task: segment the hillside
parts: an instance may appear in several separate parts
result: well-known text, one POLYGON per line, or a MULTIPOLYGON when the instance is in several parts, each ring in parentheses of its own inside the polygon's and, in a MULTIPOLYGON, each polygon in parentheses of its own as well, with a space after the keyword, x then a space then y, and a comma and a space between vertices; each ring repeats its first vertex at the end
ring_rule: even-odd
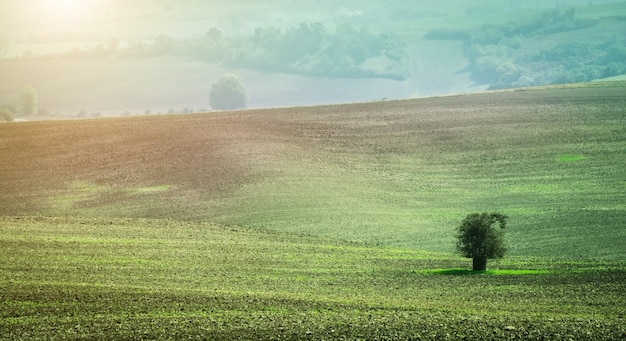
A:
POLYGON ((0 215, 27 215, 154 218, 211 222, 260 229, 328 237, 336 239, 431 251, 452 252, 454 227, 469 212, 498 210, 511 216, 508 237, 512 256, 624 259, 626 185, 623 158, 626 145, 624 88, 622 83, 597 83, 593 86, 569 87, 343 105, 129 118, 0 124, 0 169, 3 177, 0 189, 0 215))
POLYGON ((625 175, 624 82, 586 84, 402 101, 148 117, 6 123, 0 125, 0 333, 1 340, 125 339, 298 340, 368 339, 393 340, 523 339, 622 340, 626 337, 624 282, 625 175), (488 272, 468 271, 471 261, 451 253, 453 229, 468 212, 496 209, 511 216, 507 230, 509 253, 505 259, 490 262, 488 272))

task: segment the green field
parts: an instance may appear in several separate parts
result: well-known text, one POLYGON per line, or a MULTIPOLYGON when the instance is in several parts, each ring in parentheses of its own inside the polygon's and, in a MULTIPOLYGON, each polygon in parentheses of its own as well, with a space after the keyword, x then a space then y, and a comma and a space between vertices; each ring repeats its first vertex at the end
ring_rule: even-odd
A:
POLYGON ((623 263, 588 261, 559 261, 521 258, 505 259, 498 266, 504 270, 474 276, 457 269, 467 262, 450 255, 403 249, 372 247, 324 239, 217 226, 212 224, 132 219, 36 218, 3 217, 2 224, 0 339, 251 339, 474 339, 478 338, 617 339, 626 335, 623 319, 626 312, 623 291, 626 278, 623 263))
POLYGON ((0 124, 0 298, 0 339, 318 339, 621 339, 625 337, 626 172, 623 166, 626 137, 624 84, 619 82, 358 104, 130 118, 0 124), (469 272, 471 261, 454 255, 454 229, 468 213, 496 210, 510 216, 506 237, 509 253, 503 260, 489 262, 487 273, 469 272))

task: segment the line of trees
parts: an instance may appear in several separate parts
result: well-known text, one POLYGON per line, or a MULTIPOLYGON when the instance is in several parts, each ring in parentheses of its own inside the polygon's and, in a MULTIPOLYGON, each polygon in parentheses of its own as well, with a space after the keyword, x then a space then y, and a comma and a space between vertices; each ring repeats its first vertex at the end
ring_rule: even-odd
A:
MULTIPOLYGON (((531 39, 554 34, 584 29, 600 24, 597 20, 578 18, 574 8, 564 11, 548 11, 530 21, 500 25, 487 25, 474 32, 445 29, 433 30, 427 33, 425 38, 435 40, 456 40, 464 42, 464 52, 470 63, 466 70, 476 82, 489 85, 490 89, 495 89, 538 85, 580 82, 626 74, 626 38, 621 35, 606 36, 599 40, 583 39, 576 39, 540 48, 525 49, 527 42, 531 39)), ((602 19, 618 23, 626 19, 622 17, 602 19)))
POLYGON ((163 34, 156 37, 150 42, 132 42, 123 49, 119 48, 119 42, 113 38, 108 42, 92 48, 73 50, 53 57, 57 58, 102 58, 114 56, 118 57, 145 58, 172 55, 190 57, 234 67, 316 76, 351 78, 380 78, 403 80, 410 78, 410 57, 407 44, 391 33, 375 33, 364 27, 357 27, 351 24, 343 24, 332 30, 320 23, 302 23, 287 29, 272 27, 258 27, 251 35, 226 35, 219 28, 213 27, 200 37, 189 39, 179 39, 163 34))
MULTIPOLYGON (((237 76, 233 74, 225 74, 212 84, 209 95, 209 102, 212 108, 216 110, 234 110, 247 108, 249 99, 247 89, 241 79, 237 76)), ((23 87, 15 103, 0 105, 0 122, 10 122, 14 121, 17 115, 27 116, 39 114, 39 102, 37 90, 33 87, 29 85, 23 87)), ((190 113, 194 111, 186 107, 181 113, 190 113)), ((88 115, 85 110, 80 110, 79 117, 88 115)), ((143 114, 150 115, 152 111, 148 109, 143 114)), ((99 117, 100 113, 93 113, 92 117, 99 117)), ((169 114, 174 114, 176 110, 170 109, 169 114)), ((129 116, 131 113, 126 113, 122 116, 129 116)))
POLYGON ((164 35, 157 37, 152 44, 141 43, 130 46, 123 54, 130 56, 147 56, 184 55, 230 66, 317 76, 354 78, 371 77, 404 80, 410 76, 408 46, 394 35, 385 33, 375 33, 363 27, 358 28, 350 24, 344 24, 331 31, 320 23, 302 23, 297 26, 287 29, 272 27, 258 27, 252 35, 227 36, 218 28, 210 28, 205 35, 196 39, 180 40, 164 35))
POLYGON ((329 31, 321 24, 300 24, 299 26, 285 31, 273 28, 258 28, 254 35, 245 39, 243 47, 235 49, 226 61, 236 66, 249 66, 310 75, 337 77, 376 77, 402 80, 410 77, 408 65, 409 55, 404 44, 391 34, 375 34, 363 27, 358 28, 349 24, 340 25, 333 33, 329 31))

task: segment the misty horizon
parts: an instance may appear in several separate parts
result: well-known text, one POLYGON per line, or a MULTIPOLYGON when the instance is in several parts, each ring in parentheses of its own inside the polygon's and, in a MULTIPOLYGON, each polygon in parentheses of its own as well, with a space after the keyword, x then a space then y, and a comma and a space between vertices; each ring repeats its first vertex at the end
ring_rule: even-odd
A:
POLYGON ((451 1, 417 5, 409 0, 382 4, 374 2, 297 1, 224 3, 196 1, 169 1, 61 0, 55 1, 32 0, 3 2, 0 31, 0 105, 11 107, 20 115, 16 99, 24 86, 29 85, 38 90, 40 114, 50 117, 121 116, 209 111, 209 88, 222 74, 235 73, 245 85, 250 97, 249 108, 259 108, 348 103, 445 95, 541 85, 580 82, 619 77, 626 74, 626 41, 621 34, 626 27, 624 1, 599 0, 478 2, 467 4, 451 1))

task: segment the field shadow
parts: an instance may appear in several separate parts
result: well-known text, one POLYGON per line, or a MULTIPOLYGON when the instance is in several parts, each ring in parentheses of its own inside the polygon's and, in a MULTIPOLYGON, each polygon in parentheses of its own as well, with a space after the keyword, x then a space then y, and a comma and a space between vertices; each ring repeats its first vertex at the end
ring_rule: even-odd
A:
POLYGON ((476 271, 465 269, 454 268, 452 269, 440 269, 430 270, 426 272, 428 273, 438 275, 457 276, 480 275, 490 274, 492 272, 489 270, 480 271, 476 271))
POLYGON ((497 269, 491 270, 475 271, 467 269, 455 268, 449 269, 438 269, 426 270, 423 272, 430 274, 436 275, 453 276, 464 276, 487 275, 533 275, 546 274, 551 272, 547 270, 525 269, 519 269, 515 270, 507 269, 497 269))

